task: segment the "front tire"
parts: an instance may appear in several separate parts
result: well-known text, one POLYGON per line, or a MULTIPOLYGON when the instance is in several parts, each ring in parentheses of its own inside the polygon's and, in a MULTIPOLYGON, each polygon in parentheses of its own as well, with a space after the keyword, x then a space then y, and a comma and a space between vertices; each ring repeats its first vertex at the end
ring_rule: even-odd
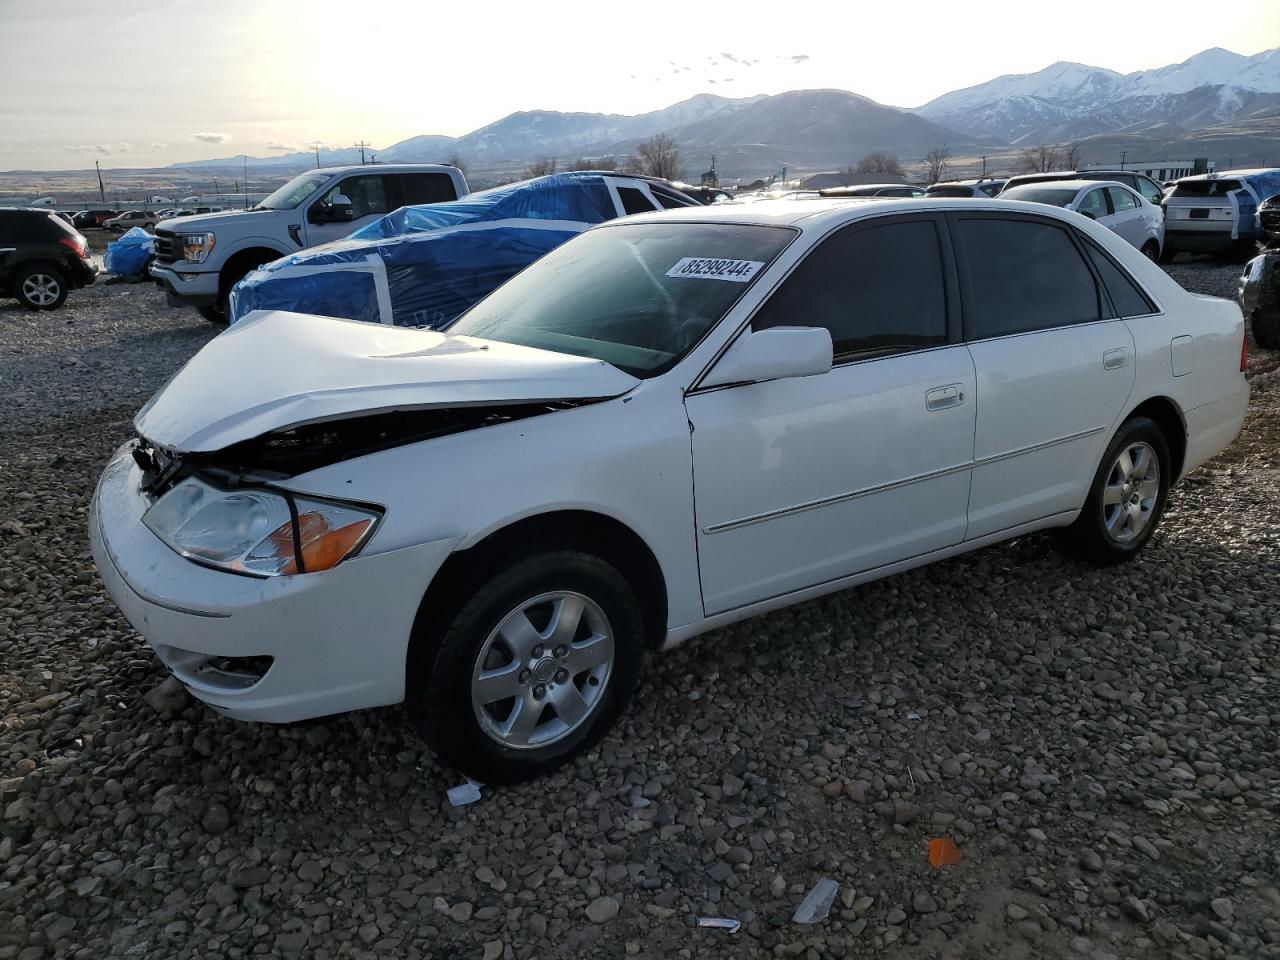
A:
POLYGON ((1162 262, 1162 256, 1160 246, 1156 240, 1152 239, 1147 241, 1141 248, 1141 252, 1150 260, 1157 263, 1162 262))
POLYGON ((61 306, 66 300, 69 290, 69 285, 64 273, 49 263, 35 263, 19 270, 14 285, 14 293, 22 305, 33 310, 53 310, 61 306))
POLYGON ((406 672, 406 703, 409 716, 428 743, 444 762, 484 783, 514 783, 546 773, 591 748, 608 731, 629 700, 642 660, 644 639, 642 615, 633 591, 616 567, 591 554, 565 548, 496 564, 488 579, 477 577, 455 584, 462 599, 452 612, 424 611, 411 642, 406 672))
POLYGON ((1172 478, 1171 462, 1167 442, 1158 424, 1147 417, 1134 417, 1124 422, 1108 446, 1092 482, 1087 500, 1077 520, 1061 533, 1065 545, 1083 559, 1101 567, 1131 560, 1150 540, 1163 514, 1172 478))

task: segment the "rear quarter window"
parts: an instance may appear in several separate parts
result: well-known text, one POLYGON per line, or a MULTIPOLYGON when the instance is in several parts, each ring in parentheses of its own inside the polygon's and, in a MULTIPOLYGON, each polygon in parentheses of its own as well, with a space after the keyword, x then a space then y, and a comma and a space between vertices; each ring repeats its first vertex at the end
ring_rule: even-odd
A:
POLYGON ((401 205, 416 205, 450 201, 457 199, 456 188, 452 177, 444 173, 409 173, 399 175, 395 178, 398 182, 401 194, 401 205))
POLYGON ((1115 262, 1091 240, 1087 238, 1081 238, 1088 254, 1103 283, 1117 316, 1122 318, 1148 315, 1158 312, 1156 307, 1127 272, 1115 262))

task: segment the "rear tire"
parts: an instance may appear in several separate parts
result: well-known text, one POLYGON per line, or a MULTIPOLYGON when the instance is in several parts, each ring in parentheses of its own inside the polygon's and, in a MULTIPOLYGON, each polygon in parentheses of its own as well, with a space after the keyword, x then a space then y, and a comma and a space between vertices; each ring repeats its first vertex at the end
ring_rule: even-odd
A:
POLYGON ((1167 243, 1161 249, 1159 260, 1159 264, 1170 264, 1176 256, 1178 251, 1170 247, 1167 243))
POLYGON ((14 294, 22 305, 31 310, 53 310, 61 306, 66 300, 69 290, 69 283, 63 271, 50 263, 40 262, 22 266, 16 272, 16 277, 13 288, 14 294))
POLYGON ((424 610, 415 626, 406 666, 406 704, 409 717, 434 751, 446 763, 484 783, 513 783, 545 774, 591 748, 608 732, 628 701, 641 665, 644 642, 643 623, 638 601, 621 572, 597 556, 571 549, 559 549, 529 556, 509 558, 487 569, 488 577, 462 578, 440 597, 458 596, 459 604, 441 611, 424 610))
POLYGON ((1167 442, 1158 424, 1147 417, 1134 417, 1123 423, 1106 450, 1092 482, 1087 500, 1077 520, 1059 534, 1065 546, 1082 559, 1099 566, 1109 566, 1132 559, 1150 540, 1163 514, 1172 477, 1171 462, 1167 442))
POLYGON ((1153 239, 1148 241, 1140 248, 1143 255, 1153 262, 1162 262, 1162 255, 1159 243, 1153 239))
POLYGON ((1254 310, 1250 318, 1250 325, 1255 343, 1261 348, 1269 350, 1280 350, 1280 308, 1266 313, 1259 309, 1254 310))

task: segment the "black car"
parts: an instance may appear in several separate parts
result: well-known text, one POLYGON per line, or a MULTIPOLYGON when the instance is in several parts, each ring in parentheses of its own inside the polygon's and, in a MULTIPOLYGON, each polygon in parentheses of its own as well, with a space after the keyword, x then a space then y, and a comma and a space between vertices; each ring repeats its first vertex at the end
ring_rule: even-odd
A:
POLYGON ((91 284, 96 276, 96 269, 91 259, 87 240, 53 211, 15 208, 0 208, 0 295, 12 297, 30 309, 51 310, 62 305, 71 289, 91 284))
POLYGON ((1263 244, 1268 250, 1280 250, 1280 195, 1266 198, 1258 207, 1258 220, 1264 235, 1263 244))
POLYGON ((118 211, 110 209, 91 209, 81 211, 75 214, 72 220, 72 225, 78 229, 101 227, 105 221, 118 215, 118 211))

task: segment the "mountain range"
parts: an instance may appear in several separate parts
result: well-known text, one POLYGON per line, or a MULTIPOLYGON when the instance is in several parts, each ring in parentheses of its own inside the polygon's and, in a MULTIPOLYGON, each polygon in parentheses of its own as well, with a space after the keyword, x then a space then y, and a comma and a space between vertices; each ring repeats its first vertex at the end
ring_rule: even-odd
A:
MULTIPOLYGON (((677 140, 693 178, 713 154, 722 175, 757 175, 781 167, 817 169, 843 166, 873 150, 886 150, 908 160, 944 144, 953 153, 1012 152, 1029 145, 1081 142, 1085 159, 1127 149, 1133 154, 1224 150, 1242 159, 1280 136, 1280 47, 1248 57, 1215 47, 1174 65, 1126 74, 1077 63, 1059 62, 1034 73, 1004 76, 941 96, 911 111, 888 106, 844 90, 807 90, 737 99, 703 93, 660 110, 634 116, 542 110, 517 112, 460 137, 422 134, 374 152, 382 162, 443 161, 456 156, 478 170, 516 169, 528 161, 552 156, 562 160, 627 155, 646 137, 667 132, 677 140)), ((286 172, 315 164, 315 153, 304 152, 252 159, 254 167, 286 172)), ((359 149, 321 149, 318 160, 325 165, 360 162, 359 149)), ((240 167, 239 157, 172 165, 179 167, 240 167)))
POLYGON ((946 94, 916 109, 916 113, 938 123, 1015 145, 1063 142, 1124 131, 1134 132, 1149 124, 1172 124, 1187 131, 1244 118, 1280 114, 1280 47, 1249 57, 1214 47, 1177 64, 1126 74, 1078 63, 1058 62, 1036 73, 1001 76, 985 83, 946 94))

